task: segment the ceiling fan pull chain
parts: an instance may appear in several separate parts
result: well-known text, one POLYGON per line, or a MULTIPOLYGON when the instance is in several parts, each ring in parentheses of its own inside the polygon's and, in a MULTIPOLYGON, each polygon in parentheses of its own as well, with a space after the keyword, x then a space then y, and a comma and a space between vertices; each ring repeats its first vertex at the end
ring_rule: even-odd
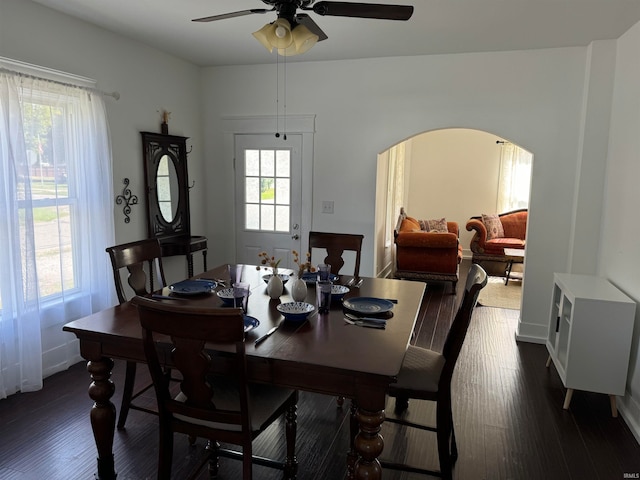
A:
POLYGON ((284 130, 284 134, 283 138, 286 142, 287 138, 286 111, 286 106, 287 98, 286 94, 287 90, 287 80, 286 82, 287 76, 287 58, 285 55, 284 60, 284 76, 283 81, 284 85, 283 96, 283 116, 284 130))
POLYGON ((279 61, 277 53, 276 54, 276 130, 275 137, 278 138, 280 137, 279 128, 279 61))

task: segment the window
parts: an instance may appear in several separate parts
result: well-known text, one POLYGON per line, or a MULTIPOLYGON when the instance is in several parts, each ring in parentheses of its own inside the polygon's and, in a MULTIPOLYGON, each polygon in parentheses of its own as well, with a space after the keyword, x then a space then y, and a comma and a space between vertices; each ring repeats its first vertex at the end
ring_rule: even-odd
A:
MULTIPOLYGON (((101 95, 91 88, 71 85, 63 81, 52 81, 26 74, 20 65, 19 71, 4 69, 5 59, 0 58, 0 215, 3 227, 0 231, 0 324, 0 399, 17 391, 33 391, 41 388, 44 357, 41 344, 48 345, 45 368, 59 370, 77 359, 78 352, 68 338, 59 338, 64 323, 101 310, 115 303, 112 274, 105 248, 114 243, 113 198, 111 156, 105 108, 101 95)), ((55 74, 46 70, 47 77, 55 74)))
POLYGON ((497 212, 505 212, 519 209, 528 208, 530 192, 531 171, 533 155, 525 150, 508 142, 503 142, 501 146, 500 170, 497 203, 497 212))
MULTIPOLYGON (((77 274, 74 267, 78 263, 77 251, 74 259, 72 231, 77 219, 77 188, 75 188, 75 175, 68 176, 68 167, 72 170, 75 159, 67 153, 67 145, 73 104, 65 106, 53 106, 48 102, 45 92, 36 92, 31 100, 22 103, 23 121, 27 163, 21 165, 21 174, 28 183, 31 193, 31 202, 23 200, 18 202, 21 220, 26 218, 25 208, 31 208, 33 216, 33 227, 38 291, 41 299, 59 295, 64 291, 74 291, 77 286, 77 274)), ((24 221, 21 225, 21 237, 27 235, 24 221)))
POLYGON ((288 232, 290 228, 291 186, 291 154, 290 150, 272 149, 266 149, 256 150, 250 149, 245 151, 245 226, 246 230, 280 232, 288 232))

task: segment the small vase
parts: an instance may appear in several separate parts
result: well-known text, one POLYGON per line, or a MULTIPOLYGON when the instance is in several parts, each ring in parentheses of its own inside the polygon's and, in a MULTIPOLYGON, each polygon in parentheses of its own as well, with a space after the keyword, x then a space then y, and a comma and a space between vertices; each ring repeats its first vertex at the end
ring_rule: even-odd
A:
POLYGON ((277 274, 273 274, 268 283, 267 284, 267 290, 266 288, 267 293, 271 299, 278 299, 282 295, 283 291, 283 282, 281 278, 277 274))
POLYGON ((305 281, 301 278, 296 278, 292 283, 290 288, 291 290, 291 295, 294 301, 301 302, 305 300, 307 295, 307 286, 305 281))

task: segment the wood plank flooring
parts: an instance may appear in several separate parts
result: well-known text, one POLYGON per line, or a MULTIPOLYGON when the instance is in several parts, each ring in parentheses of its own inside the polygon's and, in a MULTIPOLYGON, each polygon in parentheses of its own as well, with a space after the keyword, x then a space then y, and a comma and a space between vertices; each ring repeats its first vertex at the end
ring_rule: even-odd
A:
MULTIPOLYGON (((608 396, 576 391, 569 411, 561 410, 565 391, 554 368, 544 368, 547 354, 544 346, 517 342, 513 339, 519 311, 477 306, 454 377, 453 386, 454 419, 460 455, 454 470, 454 478, 460 480, 566 480, 589 479, 614 480, 637 477, 640 472, 640 447, 622 419, 610 417, 608 396)), ((80 363, 45 380, 44 389, 39 392, 15 395, 0 401, 0 480, 34 479, 73 480, 94 478, 96 453, 88 416, 91 402, 87 394, 89 379, 84 363, 80 363)), ((345 477, 345 456, 348 445, 348 401, 341 410, 333 397, 301 392, 298 413, 297 453, 299 464, 299 480, 339 480, 345 477)), ((156 478, 157 423, 155 417, 132 410, 125 431, 115 431, 114 451, 119 480, 139 480, 156 478)), ((433 284, 428 287, 416 329, 415 344, 440 351, 459 300, 458 296, 450 294, 450 285, 433 284)), ((438 467, 433 434, 387 423, 383 425, 386 458, 432 468, 438 467)), ((183 479, 203 456, 203 441, 190 448, 186 439, 177 437, 175 444, 173 479, 183 479)), ((277 423, 255 443, 255 454, 283 456, 283 426, 277 423)), ((432 405, 426 402, 411 401, 407 415, 424 421, 434 415, 432 405)), ((240 462, 222 458, 219 479, 240 479, 240 462)), ((281 472, 256 465, 253 478, 268 480, 281 478, 281 472)), ((410 480, 432 478, 414 474, 385 471, 384 480, 410 480)), ((123 362, 117 362, 113 377, 117 390, 121 388, 124 375, 123 362)), ((393 415, 393 402, 389 401, 386 415, 393 415)), ((119 391, 112 400, 119 407, 119 391)), ((205 480, 208 476, 203 472, 198 479, 205 480)), ((458 290, 464 285, 464 272, 458 290)), ((155 401, 150 391, 148 401, 155 401)))

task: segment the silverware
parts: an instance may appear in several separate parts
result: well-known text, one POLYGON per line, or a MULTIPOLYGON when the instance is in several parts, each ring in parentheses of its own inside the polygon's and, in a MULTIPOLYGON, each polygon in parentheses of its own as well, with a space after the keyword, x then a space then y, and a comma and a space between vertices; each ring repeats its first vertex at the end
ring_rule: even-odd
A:
POLYGON ((364 280, 362 277, 355 285, 354 288, 358 288, 363 284, 364 280))
POLYGON ((254 345, 257 346, 263 341, 273 334, 279 327, 281 325, 279 324, 270 329, 267 333, 255 340, 254 345))
POLYGON ((354 315, 350 313, 344 313, 344 316, 351 320, 356 321, 364 321, 385 325, 387 320, 385 319, 373 317, 361 317, 354 315))
POLYGON ((347 324, 354 325, 368 328, 385 329, 385 324, 372 322, 363 320, 353 321, 345 317, 344 319, 347 324))

